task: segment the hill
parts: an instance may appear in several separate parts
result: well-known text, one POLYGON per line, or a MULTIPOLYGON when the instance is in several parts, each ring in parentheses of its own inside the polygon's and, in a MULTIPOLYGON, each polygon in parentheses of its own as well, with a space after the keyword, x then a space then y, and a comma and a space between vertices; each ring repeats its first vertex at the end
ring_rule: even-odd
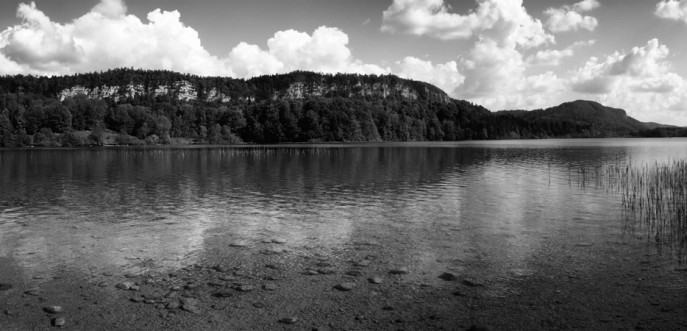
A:
POLYGON ((197 143, 261 143, 347 141, 423 141, 487 139, 571 137, 602 137, 647 134, 653 127, 628 117, 623 110, 606 107, 591 101, 577 101, 544 110, 491 112, 483 107, 466 101, 453 99, 433 85, 389 75, 382 76, 346 74, 331 75, 300 71, 279 75, 262 76, 246 80, 221 77, 204 77, 157 70, 114 69, 104 72, 51 77, 15 76, 0 77, 0 146, 70 146, 88 144, 103 144, 106 131, 115 133, 117 144, 148 144, 165 143, 174 138, 187 138, 197 143))
POLYGON ((629 136, 651 128, 651 124, 643 123, 627 115, 624 110, 604 106, 596 102, 583 100, 571 101, 551 108, 528 111, 498 111, 497 116, 504 117, 511 116, 525 121, 527 125, 540 128, 549 136, 558 137, 562 136, 575 137, 606 137, 629 136))

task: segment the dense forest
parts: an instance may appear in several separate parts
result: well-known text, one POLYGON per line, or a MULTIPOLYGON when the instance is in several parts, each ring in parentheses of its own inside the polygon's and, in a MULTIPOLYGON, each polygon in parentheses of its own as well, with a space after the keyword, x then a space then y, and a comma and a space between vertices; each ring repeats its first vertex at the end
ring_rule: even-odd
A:
POLYGON ((429 84, 388 76, 343 74, 327 75, 300 71, 282 75, 263 76, 247 80, 218 77, 202 77, 163 71, 118 69, 105 72, 52 77, 10 76, 0 77, 0 147, 45 146, 70 146, 116 144, 161 144, 175 142, 175 138, 185 138, 192 143, 215 144, 301 142, 417 141, 442 141, 484 139, 507 139, 569 137, 596 137, 642 135, 651 136, 687 134, 684 129, 650 127, 626 116, 624 111, 604 107, 592 102, 578 101, 550 109, 530 112, 514 111, 493 113, 482 107, 468 102, 449 98, 444 92, 429 84))

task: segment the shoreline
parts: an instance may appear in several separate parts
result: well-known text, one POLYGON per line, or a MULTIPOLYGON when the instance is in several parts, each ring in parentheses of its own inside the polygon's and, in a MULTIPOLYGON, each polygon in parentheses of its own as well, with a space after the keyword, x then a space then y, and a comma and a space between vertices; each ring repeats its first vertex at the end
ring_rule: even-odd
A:
POLYGON ((13 280, 12 288, 0 291, 0 328, 4 330, 40 330, 52 328, 56 318, 65 318, 63 328, 77 330, 120 330, 151 329, 160 330, 267 329, 358 330, 367 329, 390 330, 402 329, 411 330, 436 329, 454 330, 607 329, 684 329, 687 325, 687 267, 657 253, 645 242, 635 239, 628 242, 570 243, 551 243, 551 253, 532 262, 541 273, 530 273, 526 270, 516 271, 506 278, 492 278, 488 275, 480 275, 480 261, 465 261, 460 270, 424 269, 422 265, 403 265, 390 247, 374 242, 353 243, 335 252, 304 253, 282 239, 269 239, 258 242, 227 243, 226 253, 206 253, 202 262, 179 269, 161 272, 152 267, 146 272, 133 274, 115 270, 100 271, 94 266, 91 275, 65 269, 49 278, 27 280, 5 268, 0 272, 1 281, 13 280), (61 306, 63 311, 53 314, 46 312, 44 307, 61 306), (29 284, 37 281, 43 282, 39 287, 29 284))

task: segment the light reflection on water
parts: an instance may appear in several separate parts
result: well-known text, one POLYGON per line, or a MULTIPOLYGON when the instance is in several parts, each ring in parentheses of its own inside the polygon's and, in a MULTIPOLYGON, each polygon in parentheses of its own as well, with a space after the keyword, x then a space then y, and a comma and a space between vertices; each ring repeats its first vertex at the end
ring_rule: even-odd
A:
POLYGON ((401 144, 381 144, 220 148, 124 148, 57 150, 0 150, 0 262, 29 277, 54 274, 66 269, 85 270, 129 270, 172 269, 196 262, 235 241, 258 242, 266 238, 288 238, 288 248, 304 254, 342 249, 355 242, 374 241, 395 254, 397 264, 413 265, 419 270, 479 268, 482 272, 500 277, 525 276, 539 271, 533 261, 547 252, 551 243, 572 243, 620 240, 622 233, 618 198, 593 189, 582 189, 570 181, 575 167, 631 159, 636 163, 687 157, 687 140, 561 140, 401 144))

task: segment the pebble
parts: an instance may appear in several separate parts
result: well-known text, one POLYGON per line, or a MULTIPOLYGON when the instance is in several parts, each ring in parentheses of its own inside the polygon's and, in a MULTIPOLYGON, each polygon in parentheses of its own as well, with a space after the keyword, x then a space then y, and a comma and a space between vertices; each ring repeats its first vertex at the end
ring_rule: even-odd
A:
POLYGON ((175 286, 173 286, 169 289, 172 291, 181 291, 182 289, 182 287, 177 285, 175 286))
POLYGON ((330 263, 325 261, 321 261, 317 263, 316 262, 316 266, 322 268, 326 268, 333 267, 333 264, 330 263))
POLYGON ((53 314, 59 313, 63 311, 63 308, 60 306, 47 306, 43 308, 44 311, 48 313, 53 314))
POLYGON ((237 279, 233 276, 227 275, 220 275, 218 278, 223 281, 233 281, 237 279))
POLYGON ((104 272, 103 271, 102 275, 105 276, 109 277, 115 275, 111 272, 106 272, 108 271, 104 272))
POLYGON ((318 269, 317 271, 319 274, 328 275, 335 274, 336 272, 336 270, 332 268, 320 268, 322 269, 318 269))
POLYGON ((218 287, 224 287, 226 284, 222 282, 211 281, 209 282, 208 283, 209 286, 218 287))
POLYGON ((449 272, 444 272, 438 277, 446 281, 455 281, 459 278, 454 274, 449 272))
POLYGON ((0 283, 0 291, 5 291, 10 289, 14 286, 13 285, 6 283, 0 283))
POLYGON ((308 275, 317 275, 319 274, 318 271, 314 270, 308 270, 303 274, 308 275))
POLYGON ((251 285, 239 285, 241 286, 236 286, 235 289, 241 292, 247 292, 251 291, 255 289, 255 286, 251 285))
POLYGON ((253 307, 258 308, 263 308, 266 306, 263 303, 259 302, 255 302, 254 304, 253 302, 253 307))
POLYGON ((146 299, 142 301, 146 304, 152 304, 156 303, 156 300, 152 299, 146 299))
POLYGON ((166 305, 162 303, 160 303, 156 305, 155 308, 158 309, 165 309, 166 307, 166 305))
POLYGON ((249 246, 248 243, 238 241, 240 242, 234 242, 229 244, 230 247, 236 247, 241 248, 249 246))
POLYGON ((383 281, 381 277, 371 277, 367 279, 369 280, 368 281, 373 284, 381 284, 383 281))
POLYGON ((367 279, 367 281, 373 284, 381 284, 382 282, 382 278, 380 277, 371 277, 367 279))
POLYGON ((359 270, 351 270, 346 272, 346 275, 357 277, 362 276, 363 273, 359 270))
POLYGON ((225 290, 221 290, 214 293, 213 296, 221 298, 227 298, 233 296, 233 295, 234 294, 229 291, 225 290))
POLYGON ((482 287, 485 285, 474 280, 468 279, 463 279, 462 282, 463 285, 471 287, 482 287))
POLYGON ((388 272, 391 274, 397 275, 408 274, 409 272, 407 267, 399 267, 401 268, 392 269, 388 272))
POLYGON ((123 282, 115 285, 116 288, 124 290, 128 290, 133 286, 135 286, 135 283, 131 282, 123 282))
POLYGON ((218 265, 214 266, 211 268, 219 272, 226 272, 230 271, 230 268, 224 266, 218 265))
POLYGON ((355 283, 352 283, 348 282, 346 283, 341 283, 334 286, 334 288, 340 291, 350 291, 355 287, 355 283))
POLYGON ((273 238, 275 239, 271 239, 272 244, 273 243, 280 244, 284 244, 288 241, 282 238, 273 238))
POLYGON ((105 287, 109 286, 109 283, 108 283, 104 281, 102 282, 101 282, 97 285, 100 287, 105 287))
POLYGON ((269 269, 277 270, 280 268, 277 265, 273 264, 266 264, 265 267, 269 269))
POLYGON ((273 284, 269 283, 271 284, 267 284, 263 285, 263 289, 269 291, 273 291, 278 289, 277 285, 273 284))
POLYGON ((123 276, 126 278, 136 278, 137 276, 137 275, 132 273, 128 273, 123 276))
POLYGON ((66 321, 63 317, 57 317, 59 318, 55 318, 52 320, 52 324, 57 327, 61 327, 65 325, 66 321))
POLYGON ((371 263, 371 261, 369 260, 362 260, 357 262, 356 263, 355 261, 354 266, 361 267, 366 267, 370 265, 371 263))
POLYGON ((37 296, 41 294, 41 291, 38 289, 30 289, 24 292, 24 293, 28 295, 35 296, 37 296))
POLYGON ((279 319, 279 323, 288 324, 293 324, 297 322, 299 320, 295 317, 287 317, 279 319))
POLYGON ((168 303, 166 307, 168 309, 177 309, 181 306, 180 305, 177 301, 173 301, 169 303, 168 303))
POLYGON ((138 303, 143 301, 143 298, 139 297, 133 297, 129 299, 130 301, 138 303))

